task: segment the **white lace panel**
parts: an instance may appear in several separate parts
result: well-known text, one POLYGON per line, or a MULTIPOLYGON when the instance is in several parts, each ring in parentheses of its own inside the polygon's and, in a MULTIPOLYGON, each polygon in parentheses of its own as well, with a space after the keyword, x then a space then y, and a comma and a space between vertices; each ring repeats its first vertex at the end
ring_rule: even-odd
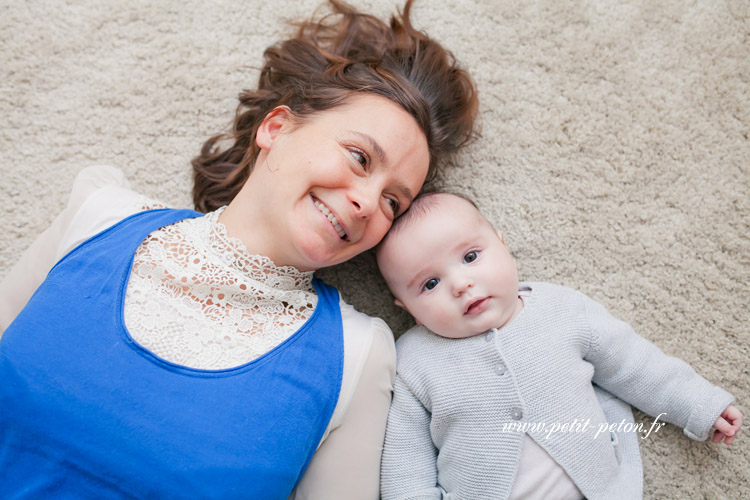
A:
POLYGON ((302 272, 292 267, 277 267, 269 258, 249 254, 240 240, 228 237, 225 226, 217 220, 223 208, 202 217, 184 220, 151 233, 137 249, 125 299, 125 323, 132 337, 142 346, 158 356, 179 365, 202 369, 224 369, 238 366, 253 360, 272 349, 294 333, 313 313, 317 300, 312 281, 313 272, 302 272))

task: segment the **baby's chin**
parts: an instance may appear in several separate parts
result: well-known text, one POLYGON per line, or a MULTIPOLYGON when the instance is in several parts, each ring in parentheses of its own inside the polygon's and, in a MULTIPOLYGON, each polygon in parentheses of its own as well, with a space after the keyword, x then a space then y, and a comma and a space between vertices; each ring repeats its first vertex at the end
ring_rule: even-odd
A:
POLYGON ((476 317, 472 320, 466 321, 460 326, 456 326, 453 328, 446 328, 446 325, 441 323, 433 324, 422 323, 423 325, 434 334, 444 338, 453 339, 459 339, 472 337, 485 334, 493 328, 499 328, 503 322, 503 318, 501 314, 494 310, 483 313, 481 318, 476 317))

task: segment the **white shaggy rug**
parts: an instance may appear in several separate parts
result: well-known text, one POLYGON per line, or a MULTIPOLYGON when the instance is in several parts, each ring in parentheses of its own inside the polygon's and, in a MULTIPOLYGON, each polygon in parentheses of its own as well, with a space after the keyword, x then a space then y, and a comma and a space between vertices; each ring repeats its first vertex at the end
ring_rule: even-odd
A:
MULTIPOLYGON (((585 291, 668 353, 690 362, 699 373, 738 396, 738 407, 749 413, 750 306, 750 4, 745 0, 531 0, 416 0, 414 24, 442 41, 474 76, 480 92, 482 137, 458 158, 454 168, 441 177, 442 184, 469 194, 504 233, 519 262, 522 279, 556 281, 585 291)), ((0 0, 0 196, 2 200, 0 276, 64 205, 74 174, 88 165, 104 163, 121 167, 141 192, 176 206, 189 206, 190 160, 208 136, 225 128, 231 120, 239 90, 254 86, 263 48, 291 32, 284 22, 311 14, 319 0, 179 0, 0 0)), ((750 498, 750 468, 747 429, 730 448, 692 441, 670 425, 642 442, 646 499, 750 498)), ((361 310, 384 317, 397 334, 411 324, 409 318, 395 308, 366 255, 340 268, 320 273, 361 310)), ((357 0, 355 5, 383 17, 396 7, 396 1, 357 0)))

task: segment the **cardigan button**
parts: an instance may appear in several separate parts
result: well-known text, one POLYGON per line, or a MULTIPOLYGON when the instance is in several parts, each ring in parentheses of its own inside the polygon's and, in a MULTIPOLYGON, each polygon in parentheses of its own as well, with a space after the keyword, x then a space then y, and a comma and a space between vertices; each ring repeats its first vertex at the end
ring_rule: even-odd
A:
POLYGON ((516 407, 511 410, 511 417, 515 420, 520 420, 523 416, 522 410, 520 408, 516 407))
POLYGON ((491 328, 485 335, 485 340, 488 342, 492 341, 494 337, 496 330, 495 328, 491 328))
POLYGON ((506 366, 501 362, 499 362, 495 367, 495 371, 497 375, 502 376, 506 373, 506 366))

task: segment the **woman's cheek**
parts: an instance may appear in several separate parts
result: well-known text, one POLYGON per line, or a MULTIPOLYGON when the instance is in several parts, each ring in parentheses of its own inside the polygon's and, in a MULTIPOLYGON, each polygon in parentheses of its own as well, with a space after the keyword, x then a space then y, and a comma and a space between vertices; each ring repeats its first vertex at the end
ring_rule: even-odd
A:
POLYGON ((392 221, 381 215, 377 215, 377 220, 372 220, 369 222, 367 243, 368 249, 373 247, 379 243, 384 237, 392 225, 392 221))

